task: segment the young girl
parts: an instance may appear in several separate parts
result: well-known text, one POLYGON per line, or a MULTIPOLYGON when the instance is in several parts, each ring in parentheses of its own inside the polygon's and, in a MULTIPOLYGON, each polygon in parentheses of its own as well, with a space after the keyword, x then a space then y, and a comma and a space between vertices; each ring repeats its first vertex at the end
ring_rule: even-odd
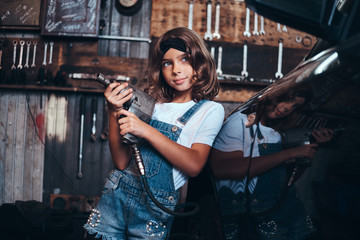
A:
POLYGON ((256 117, 236 111, 229 116, 225 122, 213 145, 213 149, 210 155, 210 161, 214 174, 218 181, 219 196, 222 214, 224 215, 224 230, 226 239, 286 240, 291 239, 297 240, 304 239, 315 230, 302 204, 296 196, 294 186, 289 184, 285 162, 298 158, 307 158, 312 159, 318 147, 318 143, 329 141, 332 137, 333 131, 328 129, 313 130, 313 136, 318 142, 289 149, 282 149, 281 136, 277 130, 284 124, 283 120, 300 107, 305 105, 306 101, 309 101, 309 94, 306 90, 288 93, 272 101, 260 104, 261 110, 256 113, 256 117), (252 150, 252 156, 251 163, 249 155, 252 150), (248 175, 250 180, 247 180, 248 175))
POLYGON ((122 137, 128 133, 144 140, 144 144, 139 147, 144 162, 147 181, 150 189, 157 200, 167 208, 173 210, 179 199, 179 189, 186 183, 188 176, 193 177, 200 173, 206 162, 213 142, 223 122, 224 116, 224 110, 221 104, 210 101, 217 95, 219 87, 217 79, 214 60, 200 37, 194 32, 186 28, 176 28, 165 33, 157 42, 149 67, 147 76, 148 86, 147 92, 157 100, 150 124, 143 122, 134 114, 122 108, 124 103, 132 97, 132 88, 122 91, 129 85, 125 84, 113 83, 108 86, 104 94, 108 102, 109 108, 109 144, 112 158, 116 168, 109 174, 102 196, 97 206, 90 216, 85 228, 90 234, 97 233, 96 237, 101 237, 105 239, 167 239, 171 228, 173 216, 163 211, 152 202, 142 186, 138 170, 134 162, 131 149, 128 145, 122 144, 122 137))

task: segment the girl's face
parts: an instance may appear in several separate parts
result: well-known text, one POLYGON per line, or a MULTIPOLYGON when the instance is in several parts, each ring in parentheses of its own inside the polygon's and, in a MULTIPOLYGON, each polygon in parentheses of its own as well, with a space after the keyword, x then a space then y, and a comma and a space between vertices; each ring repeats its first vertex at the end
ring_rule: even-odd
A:
POLYGON ((161 65, 162 67, 162 73, 165 80, 167 84, 175 90, 176 94, 173 102, 177 101, 186 102, 191 100, 191 94, 194 82, 196 81, 193 78, 194 70, 190 64, 188 54, 184 52, 171 48, 170 48, 163 57, 161 65))
POLYGON ((305 103, 305 98, 301 97, 293 97, 295 98, 286 101, 280 102, 275 105, 271 106, 268 107, 267 111, 267 115, 268 119, 278 119, 286 116, 292 113, 297 108, 305 103))

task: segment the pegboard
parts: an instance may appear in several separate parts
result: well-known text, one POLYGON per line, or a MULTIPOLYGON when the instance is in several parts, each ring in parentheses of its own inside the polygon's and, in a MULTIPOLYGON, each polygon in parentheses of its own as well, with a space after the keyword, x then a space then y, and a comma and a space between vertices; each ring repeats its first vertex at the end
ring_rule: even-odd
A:
MULTIPOLYGON (((174 0, 163 1, 157 0, 153 0, 151 23, 151 37, 159 37, 166 31, 176 27, 189 27, 189 8, 191 1, 193 4, 193 13, 192 29, 203 37, 207 31, 207 4, 211 2, 211 33, 215 32, 216 8, 217 3, 220 6, 219 29, 220 38, 210 40, 213 42, 241 43, 245 41, 256 45, 277 46, 280 39, 283 39, 283 48, 291 48, 310 49, 316 41, 316 37, 281 24, 278 32, 278 23, 264 17, 264 28, 265 34, 256 36, 253 33, 255 26, 255 13, 250 10, 249 27, 250 37, 244 36, 246 24, 246 15, 247 9, 244 1, 214 1, 196 0, 192 1, 174 0)), ((257 14, 257 24, 259 32, 261 27, 261 16, 257 14)))

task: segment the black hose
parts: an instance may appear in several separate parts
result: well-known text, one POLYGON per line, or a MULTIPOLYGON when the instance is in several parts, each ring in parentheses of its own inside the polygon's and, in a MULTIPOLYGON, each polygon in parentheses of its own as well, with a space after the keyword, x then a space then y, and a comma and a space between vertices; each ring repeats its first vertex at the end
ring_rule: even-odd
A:
POLYGON ((185 203, 175 207, 176 210, 187 207, 192 207, 192 210, 191 210, 187 212, 180 212, 171 210, 165 207, 159 202, 156 199, 149 188, 145 174, 145 170, 142 159, 140 151, 138 149, 137 144, 133 144, 130 146, 132 146, 135 158, 136 164, 140 173, 142 182, 146 192, 149 197, 154 203, 157 206, 162 210, 167 213, 177 217, 187 217, 195 215, 199 210, 200 207, 199 204, 192 202, 185 203))

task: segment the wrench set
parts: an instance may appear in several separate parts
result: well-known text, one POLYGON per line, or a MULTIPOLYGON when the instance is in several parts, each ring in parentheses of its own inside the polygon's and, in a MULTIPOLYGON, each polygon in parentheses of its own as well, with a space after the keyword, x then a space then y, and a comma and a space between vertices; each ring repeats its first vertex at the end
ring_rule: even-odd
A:
MULTIPOLYGON (((25 84, 29 78, 31 79, 38 76, 40 79, 43 75, 49 82, 53 78, 51 70, 57 66, 53 66, 53 53, 55 45, 54 41, 49 41, 39 42, 38 39, 1 39, 0 58, 0 70, 2 70, 2 76, 0 82, 11 84, 19 84, 17 83, 25 84), (9 76, 5 77, 5 72, 10 70, 9 76), (8 62, 2 61, 2 56, 4 56, 4 60, 9 60, 8 62), (42 60, 42 64, 38 64, 40 60, 42 60), (45 66, 47 69, 47 73, 45 73, 45 66), (40 74, 36 74, 38 70, 40 74), (38 55, 43 53, 43 55, 38 55)), ((36 81, 44 83, 44 81, 36 81)))
MULTIPOLYGON (((16 69, 31 68, 35 68, 36 66, 36 60, 37 48, 38 44, 37 40, 32 41, 30 40, 14 40, 12 41, 13 49, 13 63, 11 67, 11 70, 16 69), (32 62, 30 66, 29 64, 30 56, 32 53, 32 62), (23 66, 23 58, 25 58, 25 63, 23 66), (24 48, 26 48, 26 52, 25 53, 24 48), (18 48, 19 50, 19 55, 18 52, 18 48), (17 59, 18 56, 18 61, 17 59)), ((42 65, 46 66, 48 64, 52 64, 53 62, 53 49, 54 43, 53 41, 49 42, 49 44, 46 40, 44 43, 44 52, 42 65), (49 59, 47 61, 48 49, 48 44, 50 49, 49 59)))
MULTIPOLYGON (((212 13, 213 1, 209 0, 210 1, 206 1, 206 31, 204 34, 204 40, 210 41, 217 40, 221 38, 220 29, 220 16, 221 2, 216 0, 215 5, 215 28, 213 33, 212 30, 212 13)), ((242 64, 243 68, 239 76, 235 75, 224 74, 221 68, 223 55, 223 47, 218 45, 217 49, 218 51, 217 58, 217 67, 216 71, 220 79, 229 79, 243 80, 249 78, 249 73, 247 69, 248 45, 246 41, 244 41, 243 46, 243 55, 242 64)), ((264 21, 264 17, 257 14, 258 13, 253 12, 253 31, 250 30, 251 18, 251 12, 249 8, 245 7, 245 24, 243 34, 243 36, 249 38, 252 36, 263 36, 266 34, 264 21)), ((277 67, 276 71, 274 75, 275 79, 279 79, 283 77, 282 69, 283 43, 283 39, 278 40, 278 48, 277 67)), ((188 28, 192 29, 193 18, 194 0, 188 2, 189 6, 188 21, 188 28)), ((288 31, 286 25, 282 25, 278 22, 276 26, 276 31, 280 33, 288 31)), ((215 48, 213 45, 211 48, 211 53, 215 58, 215 48)), ((270 79, 268 81, 270 84, 276 80, 270 79)), ((252 78, 249 80, 253 80, 252 78)))

